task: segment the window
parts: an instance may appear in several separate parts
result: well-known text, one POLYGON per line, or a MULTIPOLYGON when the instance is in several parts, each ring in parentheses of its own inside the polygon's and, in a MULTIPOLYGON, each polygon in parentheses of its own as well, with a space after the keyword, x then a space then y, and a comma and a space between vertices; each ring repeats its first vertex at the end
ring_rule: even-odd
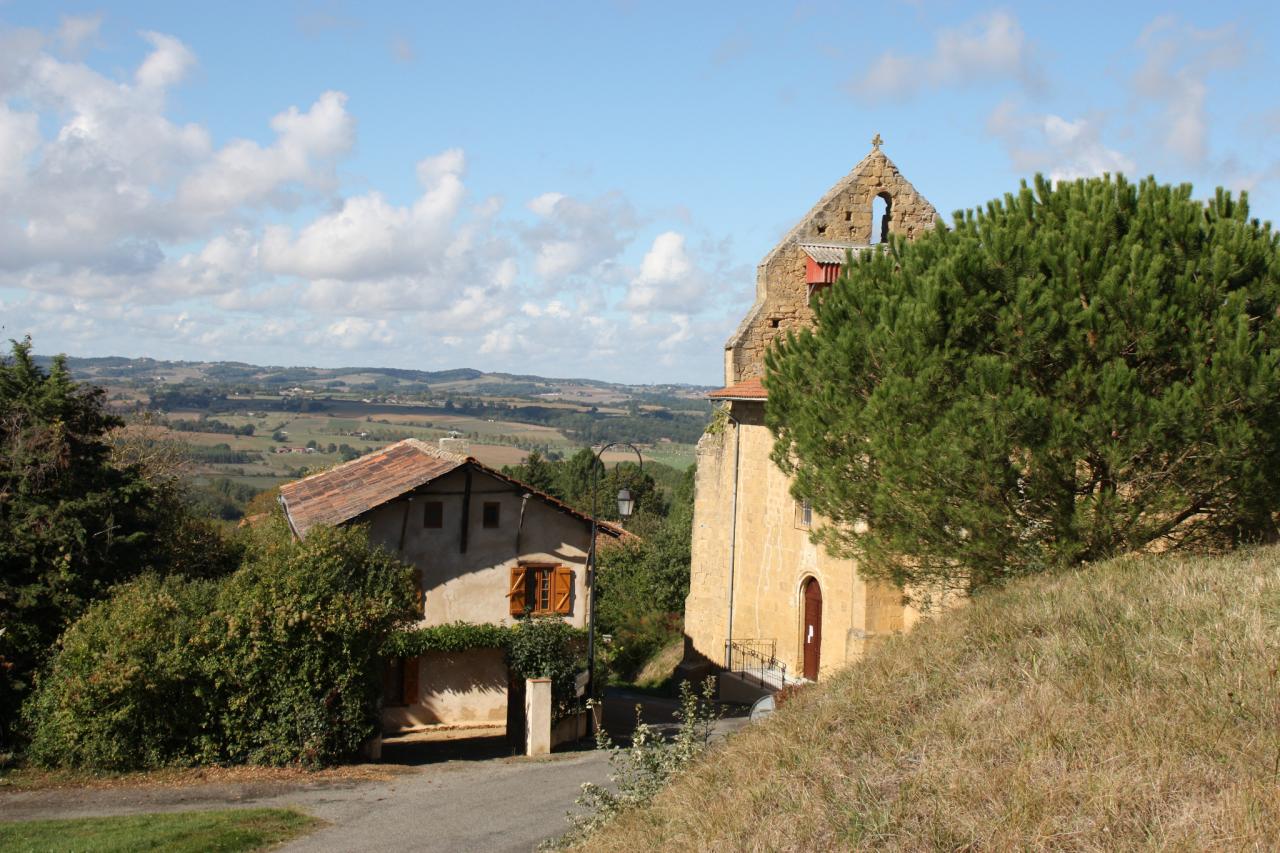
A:
POLYGON ((521 564, 512 568, 509 594, 509 611, 512 616, 557 614, 564 615, 571 613, 573 590, 573 572, 569 567, 546 564, 521 564))
POLYGON ((429 501, 424 504, 424 528, 433 529, 438 529, 443 528, 443 501, 429 501))
POLYGON ((498 528, 500 525, 500 503, 496 502, 484 502, 482 510, 482 528, 498 528))
POLYGON ((383 672, 383 704, 387 707, 402 707, 416 703, 419 699, 418 666, 419 658, 390 658, 386 660, 383 672))
POLYGON ((870 236, 869 243, 876 244, 887 242, 890 231, 889 229, 891 218, 892 200, 888 193, 883 192, 872 199, 872 208, 870 236))
POLYGON ((812 507, 809 501, 798 502, 798 500, 795 504, 795 520, 794 524, 796 528, 805 529, 811 528, 812 524, 812 507))

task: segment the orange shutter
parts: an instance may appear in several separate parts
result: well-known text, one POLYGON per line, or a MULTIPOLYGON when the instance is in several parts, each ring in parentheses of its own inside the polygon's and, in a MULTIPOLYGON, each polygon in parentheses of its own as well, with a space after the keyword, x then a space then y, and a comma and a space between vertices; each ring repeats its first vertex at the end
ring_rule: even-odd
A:
POLYGON ((523 616, 526 610, 527 568, 522 565, 515 565, 511 570, 509 594, 509 611, 512 616, 523 616))
POLYGON ((419 699, 419 678, 420 658, 406 658, 403 662, 404 671, 403 688, 403 701, 405 705, 412 705, 417 703, 419 699))
POLYGON ((553 584, 553 597, 554 611, 558 614, 569 614, 571 610, 571 604, 573 588, 573 572, 569 567, 558 566, 554 569, 553 584))

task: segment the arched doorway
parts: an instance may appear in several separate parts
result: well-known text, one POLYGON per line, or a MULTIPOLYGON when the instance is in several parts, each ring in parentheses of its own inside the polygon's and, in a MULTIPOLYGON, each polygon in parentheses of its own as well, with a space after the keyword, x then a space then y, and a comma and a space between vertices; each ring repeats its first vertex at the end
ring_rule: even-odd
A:
POLYGON ((803 676, 810 680, 816 680, 819 672, 822 629, 822 593, 817 579, 810 577, 805 582, 803 589, 804 610, 803 633, 803 676))

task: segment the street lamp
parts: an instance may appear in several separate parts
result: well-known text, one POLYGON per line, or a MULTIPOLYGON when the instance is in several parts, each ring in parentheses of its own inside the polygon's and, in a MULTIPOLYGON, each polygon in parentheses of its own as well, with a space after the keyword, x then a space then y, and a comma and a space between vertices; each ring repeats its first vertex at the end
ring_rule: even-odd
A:
MULTIPOLYGON (((590 591, 588 617, 588 671, 587 694, 590 699, 595 699, 595 621, 597 590, 597 568, 596 555, 598 536, 598 488, 599 470, 603 453, 614 447, 627 447, 637 454, 639 470, 643 471, 643 457, 638 448, 627 442, 616 442, 604 446, 595 453, 592 468, 592 486, 591 539, 588 555, 588 583, 590 591)), ((628 489, 622 487, 617 496, 618 515, 625 521, 634 513, 635 501, 628 489)))
POLYGON ((617 498, 618 512, 621 519, 625 521, 633 514, 635 502, 629 490, 624 488, 619 491, 617 498))

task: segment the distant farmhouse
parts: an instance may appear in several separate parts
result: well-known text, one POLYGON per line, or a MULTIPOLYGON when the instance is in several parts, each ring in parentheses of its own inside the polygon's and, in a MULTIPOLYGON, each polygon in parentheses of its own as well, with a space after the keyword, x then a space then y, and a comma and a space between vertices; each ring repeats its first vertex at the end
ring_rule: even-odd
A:
POLYGON ((717 668, 753 673, 766 688, 803 677, 812 681, 861 656, 870 640, 908 628, 919 615, 903 604, 901 591, 889 583, 865 581, 853 560, 834 558, 808 537, 817 521, 809 507, 791 498, 789 479, 770 461, 773 438, 764 421, 767 393, 762 383, 765 352, 776 336, 812 324, 811 295, 835 282, 848 254, 868 251, 888 234, 916 237, 939 221, 937 211, 905 178, 881 150, 878 134, 871 152, 834 186, 758 265, 755 303, 725 347, 725 387, 709 395, 727 405, 725 428, 707 433, 698 444, 690 590, 686 605, 686 673, 717 668))
MULTIPOLYGON (((590 517, 463 454, 410 438, 321 473, 282 486, 280 497, 289 525, 299 538, 318 525, 368 524, 371 543, 385 547, 417 569, 422 627, 459 622, 508 624, 527 615, 557 615, 576 627, 585 627, 589 602, 585 568, 591 537, 590 517)), ((383 730, 387 734, 432 725, 506 724, 509 677, 501 649, 476 649, 452 653, 434 652, 419 658, 388 661, 384 677, 383 730)), ((611 524, 600 523, 601 536, 619 538, 628 534, 611 524)), ((442 445, 460 447, 457 439, 441 439, 442 445)))

